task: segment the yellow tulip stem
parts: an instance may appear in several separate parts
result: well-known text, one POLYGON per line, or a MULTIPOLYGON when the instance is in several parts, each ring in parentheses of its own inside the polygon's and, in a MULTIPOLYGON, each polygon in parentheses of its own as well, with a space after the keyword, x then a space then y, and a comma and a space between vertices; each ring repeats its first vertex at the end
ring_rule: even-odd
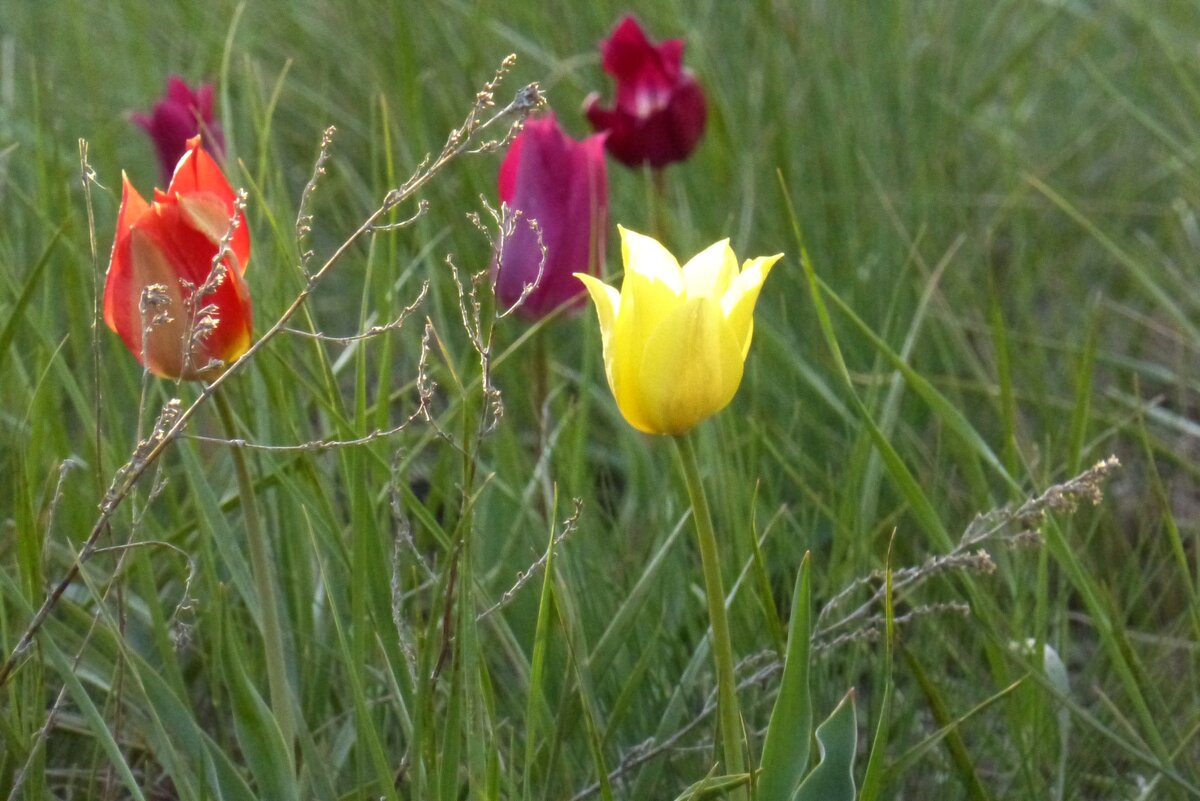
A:
MULTIPOLYGON (((718 716, 725 763, 724 767, 727 774, 745 773, 742 737, 743 732, 737 696, 732 645, 725 605, 725 595, 721 575, 717 542, 693 444, 685 434, 674 438, 678 458, 684 476, 693 510, 693 517, 701 556, 712 635, 712 649, 716 668, 718 685, 718 716)), ((744 787, 739 787, 729 795, 735 799, 746 799, 748 795, 744 787)))
MULTIPOLYGON (((258 596, 272 710, 290 759, 293 747, 295 727, 293 720, 292 696, 284 662, 284 649, 279 610, 278 581, 262 524, 253 484, 244 453, 238 446, 230 447, 237 480, 252 568, 258 596)), ((217 392, 212 396, 227 438, 236 440, 238 436, 232 409, 223 392, 217 392)))

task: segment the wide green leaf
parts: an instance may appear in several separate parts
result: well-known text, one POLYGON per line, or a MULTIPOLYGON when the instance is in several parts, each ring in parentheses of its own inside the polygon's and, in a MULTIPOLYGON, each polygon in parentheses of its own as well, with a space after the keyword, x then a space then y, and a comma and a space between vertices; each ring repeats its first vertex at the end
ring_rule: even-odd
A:
POLYGON ((799 788, 795 801, 854 801, 856 789, 853 773, 853 766, 857 745, 857 731, 854 696, 854 691, 850 690, 827 719, 817 728, 816 736, 820 753, 820 762, 799 788))

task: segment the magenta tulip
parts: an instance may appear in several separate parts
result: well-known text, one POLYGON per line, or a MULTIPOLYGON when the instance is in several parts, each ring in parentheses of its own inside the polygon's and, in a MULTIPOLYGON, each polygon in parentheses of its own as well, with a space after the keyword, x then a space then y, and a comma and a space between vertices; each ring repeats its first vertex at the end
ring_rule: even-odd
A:
POLYGON ((594 129, 608 132, 607 149, 616 159, 632 167, 647 164, 655 168, 688 158, 704 133, 707 111, 703 92, 690 70, 682 68, 684 42, 680 39, 667 40, 656 46, 648 39, 634 17, 628 15, 617 26, 610 37, 601 44, 603 70, 616 79, 616 94, 614 108, 601 108, 597 92, 585 99, 584 110, 594 129))
POLYGON ((188 141, 198 134, 202 135, 205 149, 218 160, 224 156, 224 139, 220 127, 215 121, 213 111, 214 92, 212 84, 202 83, 193 91, 183 79, 173 75, 167 79, 166 97, 156 102, 151 113, 132 113, 131 120, 145 130, 154 143, 164 179, 169 180, 177 164, 188 149, 188 141))
POLYGON ((506 207, 506 232, 493 259, 492 274, 497 299, 505 309, 518 303, 527 286, 533 286, 517 311, 529 319, 538 319, 565 304, 575 309, 585 302, 584 286, 573 274, 579 272, 598 276, 604 256, 604 239, 607 226, 607 179, 603 150, 605 135, 597 134, 578 142, 563 132, 552 113, 525 121, 524 128, 512 142, 501 165, 498 180, 499 198, 506 207), (538 236, 530 222, 535 219, 545 251, 544 265, 538 236))

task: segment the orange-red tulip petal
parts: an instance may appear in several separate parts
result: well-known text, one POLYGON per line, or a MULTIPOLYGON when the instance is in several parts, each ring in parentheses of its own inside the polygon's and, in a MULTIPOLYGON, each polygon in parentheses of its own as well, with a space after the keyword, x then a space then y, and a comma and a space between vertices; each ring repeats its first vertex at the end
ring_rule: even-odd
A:
POLYGON ((236 194, 197 136, 191 139, 166 191, 155 190, 153 203, 145 201, 126 177, 105 290, 103 317, 141 364, 156 375, 169 378, 194 379, 214 376, 214 363, 229 364, 249 348, 252 330, 252 306, 244 274, 250 258, 250 241, 244 214, 236 209, 236 194), (237 212, 236 227, 223 259, 224 276, 208 294, 189 303, 195 291, 209 282, 220 243, 237 212), (144 300, 152 296, 160 302, 144 306, 144 300))

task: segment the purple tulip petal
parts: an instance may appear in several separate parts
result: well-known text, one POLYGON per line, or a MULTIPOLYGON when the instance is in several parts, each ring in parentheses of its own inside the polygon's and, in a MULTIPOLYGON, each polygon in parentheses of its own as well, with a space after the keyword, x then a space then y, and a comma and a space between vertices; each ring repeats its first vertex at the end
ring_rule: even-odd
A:
POLYGON ((593 135, 580 143, 563 133, 552 113, 542 117, 528 120, 508 151, 501 166, 498 183, 499 195, 507 210, 507 222, 516 219, 493 259, 492 272, 496 296, 505 309, 518 303, 526 285, 535 285, 517 309, 521 315, 535 320, 568 303, 575 309, 584 302, 584 287, 572 274, 577 272, 598 275, 603 261, 604 233, 607 227, 607 182, 603 151, 604 135, 593 135), (538 234, 530 223, 535 220, 546 252, 544 265, 538 234))
POLYGON ((194 92, 180 76, 170 76, 167 80, 165 97, 156 102, 150 113, 134 113, 129 116, 132 121, 148 133, 154 144, 164 180, 169 180, 177 164, 188 149, 187 140, 200 133, 203 137, 204 149, 219 160, 224 154, 223 134, 213 115, 214 92, 211 84, 200 84, 194 92))

